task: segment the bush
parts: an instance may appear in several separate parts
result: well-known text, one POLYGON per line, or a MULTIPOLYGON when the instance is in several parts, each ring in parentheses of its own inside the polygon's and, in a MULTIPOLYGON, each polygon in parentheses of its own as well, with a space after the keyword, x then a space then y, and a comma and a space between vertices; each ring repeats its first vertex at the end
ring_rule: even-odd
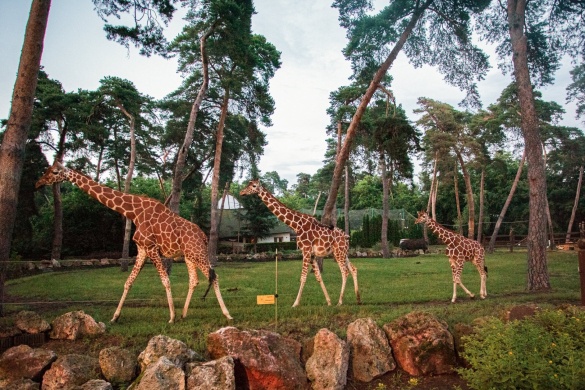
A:
POLYGON ((464 337, 465 349, 463 356, 471 367, 459 369, 459 373, 468 383, 471 388, 480 389, 585 389, 585 312, 576 310, 539 311, 535 316, 523 320, 505 323, 498 319, 490 319, 476 328, 474 334, 464 337))

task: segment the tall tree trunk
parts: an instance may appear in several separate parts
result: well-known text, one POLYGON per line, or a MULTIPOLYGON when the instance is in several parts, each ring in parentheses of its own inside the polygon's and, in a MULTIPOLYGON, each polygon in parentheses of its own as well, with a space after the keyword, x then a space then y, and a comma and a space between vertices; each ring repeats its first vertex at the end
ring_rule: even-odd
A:
POLYGON ((344 226, 345 234, 349 236, 350 234, 349 211, 350 202, 349 199, 350 195, 349 178, 349 169, 347 164, 346 163, 345 170, 345 191, 344 214, 345 222, 344 226))
POLYGON ((455 163, 454 174, 454 191, 456 204, 457 218, 457 224, 458 228, 457 229, 458 233, 462 235, 463 233, 462 222, 462 218, 460 202, 459 194, 458 181, 458 176, 457 163, 455 163))
POLYGON ((483 168, 481 172, 480 187, 479 209, 477 241, 481 244, 483 239, 482 235, 483 231, 484 205, 484 187, 485 175, 485 171, 483 168))
POLYGON ((219 234, 218 227, 219 222, 218 209, 218 194, 222 149, 224 134, 224 127, 228 111, 229 95, 229 90, 226 89, 221 106, 221 113, 216 135, 216 143, 211 190, 211 205, 210 228, 210 234, 208 247, 209 257, 211 264, 215 265, 217 261, 217 251, 219 234))
POLYGON ((188 151, 192 143, 196 120, 200 106, 207 92, 209 81, 209 72, 208 74, 209 62, 206 50, 206 41, 213 32, 217 24, 216 21, 200 39, 200 51, 202 63, 202 84, 199 89, 198 94, 191 108, 188 124, 183 143, 178 152, 172 183, 171 194, 168 203, 168 207, 174 212, 178 214, 183 178, 183 171, 185 167, 188 151))
MULTIPOLYGON (((435 152, 433 171, 433 174, 430 186, 429 197, 427 204, 426 212, 432 216, 433 220, 436 218, 435 213, 434 204, 433 200, 435 188, 435 183, 437 179, 437 172, 438 152, 435 152), (431 212, 431 204, 433 211, 431 215, 431 212)), ((427 225, 423 223, 423 237, 425 241, 429 242, 428 238, 428 234, 427 225)))
POLYGON ((229 190, 231 183, 230 181, 226 181, 222 195, 221 205, 220 207, 218 223, 218 231, 220 230, 225 204, 226 199, 228 194, 229 194, 229 190))
POLYGON ((418 21, 422 15, 434 0, 427 0, 419 8, 414 11, 411 18, 394 47, 375 74, 366 91, 353 117, 346 134, 345 140, 337 157, 331 185, 327 200, 324 209, 322 217, 322 222, 326 224, 332 224, 342 172, 348 158, 350 149, 359 124, 364 113, 372 97, 389 68, 393 63, 418 21))
POLYGON ((582 186, 582 181, 584 169, 584 165, 581 165, 579 175, 578 183, 576 191, 575 199, 571 214, 570 220, 568 225, 566 237, 565 242, 568 243, 571 241, 571 237, 572 227, 574 222, 577 209, 579 201, 581 188, 582 186))
POLYGON ((474 199, 470 176, 465 165, 462 157, 460 153, 456 153, 460 164, 465 184, 467 201, 468 213, 468 238, 473 240, 475 236, 475 201, 474 199))
POLYGON ((386 161, 384 153, 380 151, 380 161, 381 173, 383 188, 383 207, 382 214, 381 237, 381 246, 383 258, 389 258, 390 256, 387 233, 388 229, 389 207, 388 208, 389 197, 389 185, 388 181, 393 179, 387 177, 387 172, 386 161))
POLYGON ((516 189, 521 176, 526 154, 526 150, 524 150, 515 178, 512 185, 508 196, 502 209, 500 213, 493 232, 489 242, 487 252, 489 253, 493 253, 496 239, 502 222, 512 199, 516 189))
POLYGON ((530 212, 527 242, 527 261, 528 265, 527 280, 527 289, 531 292, 546 290, 550 290, 550 283, 547 265, 546 245, 547 235, 546 228, 547 224, 546 207, 546 174, 542 153, 537 112, 535 108, 528 66, 527 45, 527 38, 524 33, 526 0, 507 0, 508 23, 513 55, 514 74, 518 88, 518 93, 521 115, 521 126, 525 142, 526 156, 528 168, 529 198, 529 208, 530 212))
MULTIPOLYGON (((136 157, 136 148, 135 125, 135 117, 130 113, 118 102, 118 107, 129 120, 130 122, 130 137, 131 151, 127 174, 125 180, 123 193, 129 193, 131 186, 136 157)), ((122 258, 130 258, 129 253, 132 225, 132 220, 128 218, 125 218, 125 227, 122 254, 122 258)))
POLYGON ((10 257, 12 236, 15 223, 19 189, 23 170, 26 141, 32 118, 33 103, 42 53, 45 33, 51 4, 51 0, 33 0, 26 28, 17 76, 13 91, 11 110, 2 142, 0 146, 0 286, 0 317, 4 314, 3 300, 4 296, 5 266, 10 257))
MULTIPOLYGON (((61 259, 62 254, 63 234, 63 212, 61 192, 61 183, 53 183, 52 188, 54 209, 53 218, 53 236, 51 258, 57 260, 61 259)), ((59 133, 59 139, 57 147, 57 152, 55 156, 55 161, 63 163, 65 151, 65 143, 67 130, 67 126, 62 124, 64 123, 57 119, 57 125, 59 133)))

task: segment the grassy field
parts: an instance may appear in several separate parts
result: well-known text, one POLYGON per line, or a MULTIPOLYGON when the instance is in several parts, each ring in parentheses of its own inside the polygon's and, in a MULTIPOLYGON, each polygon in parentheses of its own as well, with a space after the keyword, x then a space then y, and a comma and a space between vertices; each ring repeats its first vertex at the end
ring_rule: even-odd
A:
MULTIPOLYGON (((549 269, 552 292, 533 294, 526 293, 526 253, 501 251, 487 256, 486 261, 489 271, 487 285, 488 299, 470 299, 459 288, 457 304, 450 304, 452 290, 451 273, 447 258, 442 254, 430 254, 406 258, 380 259, 351 259, 358 270, 362 305, 357 305, 351 276, 348 280, 343 306, 336 306, 341 286, 341 277, 337 266, 330 258, 325 261, 324 281, 334 305, 329 307, 313 274, 309 274, 300 307, 291 308, 299 288, 301 261, 279 261, 278 266, 278 305, 256 305, 256 296, 275 293, 275 263, 223 263, 216 268, 224 300, 234 320, 228 322, 222 314, 212 291, 204 302, 199 299, 208 284, 203 279, 196 290, 186 319, 179 318, 189 282, 185 265, 177 262, 172 269, 171 282, 177 315, 176 323, 168 324, 169 315, 163 286, 153 266, 148 263, 136 280, 117 323, 109 325, 128 275, 117 267, 88 270, 51 272, 9 281, 7 285, 7 317, 0 319, 0 324, 11 322, 10 314, 24 309, 38 311, 49 321, 59 315, 72 310, 82 310, 107 325, 107 341, 138 351, 142 350, 151 336, 162 334, 182 340, 195 350, 204 353, 207 334, 229 324, 242 329, 266 329, 290 336, 300 341, 313 336, 321 328, 326 327, 344 338, 346 326, 357 318, 372 317, 380 326, 416 309, 431 312, 451 325, 460 322, 469 323, 475 318, 487 315, 499 315, 514 304, 533 303, 545 308, 563 304, 580 304, 577 252, 548 252, 549 269)), ((473 293, 479 294, 479 276, 472 264, 466 264, 462 281, 473 293)), ((99 340, 93 340, 97 352, 101 346, 99 340)))

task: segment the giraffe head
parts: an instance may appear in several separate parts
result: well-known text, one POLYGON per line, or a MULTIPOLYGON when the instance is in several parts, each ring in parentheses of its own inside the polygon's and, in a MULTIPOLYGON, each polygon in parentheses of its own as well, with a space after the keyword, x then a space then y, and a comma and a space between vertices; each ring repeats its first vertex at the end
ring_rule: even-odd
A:
POLYGON ((430 218, 428 214, 424 211, 420 211, 419 210, 417 219, 415 220, 415 224, 426 223, 430 218))
POLYGON ((38 189, 42 186, 60 182, 67 180, 67 175, 68 169, 56 160, 53 165, 49 167, 40 179, 36 183, 34 187, 38 189))
POLYGON ((250 181, 247 187, 242 190, 241 190, 240 194, 241 196, 253 194, 257 194, 261 191, 262 187, 261 182, 257 179, 250 181))

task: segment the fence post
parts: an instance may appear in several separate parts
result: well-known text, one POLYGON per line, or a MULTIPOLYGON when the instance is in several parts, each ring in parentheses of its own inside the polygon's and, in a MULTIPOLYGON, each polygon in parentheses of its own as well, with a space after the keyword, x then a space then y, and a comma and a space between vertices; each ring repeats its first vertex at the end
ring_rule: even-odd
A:
POLYGON ((510 229, 509 238, 510 246, 509 251, 512 252, 515 244, 515 238, 513 229, 512 228, 510 229))

